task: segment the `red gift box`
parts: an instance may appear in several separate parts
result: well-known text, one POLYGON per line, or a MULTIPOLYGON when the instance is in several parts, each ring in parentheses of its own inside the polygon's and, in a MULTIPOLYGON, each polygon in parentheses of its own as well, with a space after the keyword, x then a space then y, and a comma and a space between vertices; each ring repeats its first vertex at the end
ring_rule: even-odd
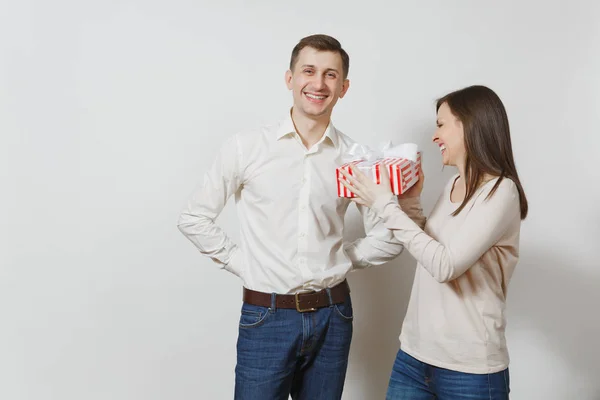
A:
MULTIPOLYGON (((421 162, 421 153, 418 151, 416 162, 403 158, 388 157, 374 162, 360 161, 355 161, 344 164, 336 169, 336 177, 344 179, 339 169, 343 169, 353 176, 352 168, 357 168, 377 183, 381 183, 381 168, 384 167, 388 168, 388 174, 390 177, 390 184, 392 191, 396 196, 404 193, 418 181, 419 177, 418 173, 421 162)), ((352 198, 357 197, 338 180, 338 197, 352 198)))

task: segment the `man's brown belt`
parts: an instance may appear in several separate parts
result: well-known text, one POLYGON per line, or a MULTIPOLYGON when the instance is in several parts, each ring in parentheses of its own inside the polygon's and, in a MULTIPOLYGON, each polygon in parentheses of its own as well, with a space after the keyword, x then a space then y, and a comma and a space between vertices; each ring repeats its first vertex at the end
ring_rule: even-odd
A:
MULTIPOLYGON (((295 309, 299 312, 304 312, 315 311, 320 308, 327 307, 331 305, 345 302, 350 290, 346 280, 330 289, 331 301, 326 289, 315 292, 308 292, 285 295, 275 294, 275 308, 295 309)), ((272 303, 272 294, 260 292, 244 288, 243 297, 243 301, 249 304, 265 307, 271 307, 272 303)))

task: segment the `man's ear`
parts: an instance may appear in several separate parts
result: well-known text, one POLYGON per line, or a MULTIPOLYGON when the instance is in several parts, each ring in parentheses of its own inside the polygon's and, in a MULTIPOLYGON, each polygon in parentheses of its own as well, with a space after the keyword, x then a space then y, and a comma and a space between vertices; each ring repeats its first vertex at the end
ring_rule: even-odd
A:
POLYGON ((287 70, 285 74, 285 80, 288 90, 292 90, 292 81, 293 75, 291 70, 287 70))
POLYGON ((343 83, 342 91, 341 92, 339 98, 343 98, 348 90, 350 85, 350 81, 347 79, 345 79, 343 83))

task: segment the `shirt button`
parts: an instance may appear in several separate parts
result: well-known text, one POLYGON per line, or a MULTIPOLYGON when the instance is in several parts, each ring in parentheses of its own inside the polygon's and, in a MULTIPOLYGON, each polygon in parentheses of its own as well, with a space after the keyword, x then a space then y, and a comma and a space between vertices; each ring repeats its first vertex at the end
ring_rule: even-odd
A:
POLYGON ((305 237, 305 233, 300 233, 299 236, 300 238, 304 238, 305 237))

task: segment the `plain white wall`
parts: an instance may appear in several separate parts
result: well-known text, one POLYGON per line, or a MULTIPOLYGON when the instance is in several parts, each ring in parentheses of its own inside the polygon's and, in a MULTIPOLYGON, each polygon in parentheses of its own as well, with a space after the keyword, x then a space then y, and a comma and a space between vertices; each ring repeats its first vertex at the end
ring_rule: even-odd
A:
MULTIPOLYGON (((0 1, 0 398, 14 400, 232 399, 241 282, 199 255, 175 227, 178 214, 226 135, 285 115, 292 100, 282 81, 292 47, 303 35, 326 32, 338 38, 351 55, 350 90, 334 111, 335 125, 358 141, 373 145, 388 139, 417 142, 423 151, 426 179, 424 206, 429 211, 452 170, 441 168, 439 152, 430 141, 435 119, 434 100, 447 92, 472 84, 485 84, 496 90, 507 106, 518 168, 530 201, 530 215, 522 227, 521 260, 509 291, 508 332, 514 400, 599 399, 600 275, 597 252, 600 235, 599 189, 600 113, 600 6, 598 2, 483 1, 327 2, 214 2, 194 0, 148 1, 0 1)), ((355 330, 344 400, 383 399, 416 265, 406 253, 386 266, 350 275, 355 307, 355 330)), ((234 238, 239 238, 234 207, 228 204, 219 221, 234 238)), ((362 235, 354 207, 348 216, 348 239, 362 235)))

